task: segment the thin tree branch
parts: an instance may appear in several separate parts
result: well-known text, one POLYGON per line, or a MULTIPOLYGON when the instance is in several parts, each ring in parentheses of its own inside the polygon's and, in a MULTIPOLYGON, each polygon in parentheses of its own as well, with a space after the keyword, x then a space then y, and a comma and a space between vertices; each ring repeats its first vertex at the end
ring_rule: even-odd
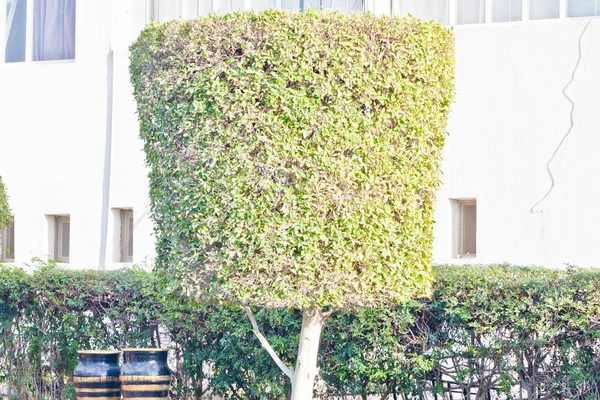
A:
POLYGON ((291 381, 293 381, 294 373, 294 369, 287 366, 279 357, 263 335, 260 331, 256 320, 251 310, 248 306, 242 306, 247 315, 251 322, 253 331, 255 335, 259 340, 262 346, 268 353, 276 364, 282 371, 286 375, 288 376, 291 381))

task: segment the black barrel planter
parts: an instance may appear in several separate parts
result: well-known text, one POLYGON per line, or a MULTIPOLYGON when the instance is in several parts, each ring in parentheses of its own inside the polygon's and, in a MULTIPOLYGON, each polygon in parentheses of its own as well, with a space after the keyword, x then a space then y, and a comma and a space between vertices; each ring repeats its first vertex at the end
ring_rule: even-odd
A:
POLYGON ((169 392, 171 373, 167 364, 168 349, 123 349, 124 361, 121 371, 121 386, 123 399, 140 399, 167 400, 169 392))
POLYGON ((79 362, 77 367, 74 372, 74 381, 76 396, 76 400, 90 400, 94 399, 113 400, 121 400, 119 357, 120 351, 99 351, 87 350, 85 351, 79 351, 79 362))

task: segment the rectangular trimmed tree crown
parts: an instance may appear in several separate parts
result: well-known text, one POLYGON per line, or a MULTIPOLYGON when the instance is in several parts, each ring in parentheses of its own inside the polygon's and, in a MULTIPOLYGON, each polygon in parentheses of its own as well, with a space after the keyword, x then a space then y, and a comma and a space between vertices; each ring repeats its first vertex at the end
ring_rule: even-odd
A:
POLYGON ((439 181, 439 166, 454 89, 454 40, 451 30, 437 23, 359 13, 346 16, 338 13, 311 11, 304 13, 271 11, 228 14, 148 26, 131 49, 131 73, 150 175, 152 213, 156 227, 159 270, 183 283, 187 293, 252 304, 303 308, 313 306, 349 309, 402 301, 429 293, 434 197, 439 181))

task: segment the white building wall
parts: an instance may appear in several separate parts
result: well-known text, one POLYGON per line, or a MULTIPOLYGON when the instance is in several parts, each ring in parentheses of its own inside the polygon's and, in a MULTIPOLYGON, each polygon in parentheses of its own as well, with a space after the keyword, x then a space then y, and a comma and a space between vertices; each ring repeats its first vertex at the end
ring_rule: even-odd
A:
MULTIPOLYGON (((570 79, 578 57, 578 39, 589 19, 583 18, 461 26, 455 27, 457 57, 457 96, 451 117, 436 218, 434 254, 435 262, 463 262, 452 258, 454 224, 449 199, 477 198, 477 257, 467 262, 555 265, 569 263, 587 266, 600 264, 600 253, 595 252, 596 225, 600 225, 600 211, 596 204, 600 189, 596 174, 600 169, 600 104, 600 19, 593 19, 582 40, 582 58, 574 80, 566 92, 576 101, 574 128, 550 166, 557 182, 554 189, 532 214, 529 209, 544 196, 550 184, 545 165, 569 128, 570 105, 561 92, 570 79)), ((0 172, 7 185, 16 223, 16 264, 51 253, 46 215, 71 214, 71 254, 69 266, 80 268, 112 268, 123 264, 118 263, 119 245, 118 209, 134 209, 134 263, 150 263, 154 253, 153 225, 148 214, 148 181, 128 72, 128 47, 148 17, 146 0, 89 0, 77 2, 76 57, 75 61, 0 64, 0 172)), ((397 1, 366 0, 366 7, 379 14, 398 6, 397 1)), ((451 23, 457 19, 455 11, 448 16, 451 23)), ((248 7, 256 4, 247 1, 239 3, 248 7)), ((492 14, 488 6, 486 19, 492 14)))
POLYGON ((0 141, 1 145, 0 172, 8 188, 9 200, 15 219, 15 264, 28 263, 34 257, 45 257, 53 253, 52 235, 46 215, 69 214, 71 219, 70 266, 80 268, 118 267, 114 254, 115 242, 112 210, 116 208, 133 208, 135 221, 134 236, 134 263, 141 263, 153 256, 152 224, 148 215, 147 181, 141 142, 138 138, 136 114, 128 76, 127 47, 135 35, 130 19, 132 9, 126 1, 77 1, 76 59, 71 61, 35 62, 0 64, 0 141), (112 101, 112 119, 109 111, 112 101))
POLYGON ((561 92, 570 80, 578 58, 578 42, 589 18, 456 27, 456 101, 451 116, 443 170, 443 186, 439 192, 436 219, 434 257, 437 262, 452 262, 452 218, 449 198, 477 198, 477 256, 473 261, 484 263, 503 262, 558 266, 568 263, 584 266, 600 266, 600 253, 597 249, 600 209, 597 204, 600 193, 600 85, 600 18, 593 19, 581 40, 582 57, 573 81, 566 91, 575 103, 573 129, 550 165, 555 181, 554 189, 531 213, 531 209, 545 194, 552 185, 545 166, 570 127, 570 104, 561 92))

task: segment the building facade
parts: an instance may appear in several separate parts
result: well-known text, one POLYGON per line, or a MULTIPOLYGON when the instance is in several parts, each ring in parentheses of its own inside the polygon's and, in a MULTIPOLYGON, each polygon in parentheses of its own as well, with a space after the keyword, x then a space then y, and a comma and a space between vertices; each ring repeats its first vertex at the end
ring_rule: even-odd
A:
POLYGON ((456 39, 456 100, 452 111, 443 166, 442 186, 437 195, 434 258, 437 263, 492 262, 560 266, 566 263, 583 266, 600 266, 600 253, 595 251, 600 223, 600 207, 596 206, 600 187, 600 95, 600 0, 0 0, 0 174, 5 179, 15 224, 1 234, 0 262, 26 264, 34 257, 51 257, 70 267, 103 269, 133 264, 151 264, 154 253, 153 225, 149 217, 148 181, 128 71, 128 48, 143 27, 152 20, 168 21, 177 18, 191 18, 208 13, 249 9, 321 7, 350 12, 366 10, 379 14, 411 14, 453 26, 456 39))

